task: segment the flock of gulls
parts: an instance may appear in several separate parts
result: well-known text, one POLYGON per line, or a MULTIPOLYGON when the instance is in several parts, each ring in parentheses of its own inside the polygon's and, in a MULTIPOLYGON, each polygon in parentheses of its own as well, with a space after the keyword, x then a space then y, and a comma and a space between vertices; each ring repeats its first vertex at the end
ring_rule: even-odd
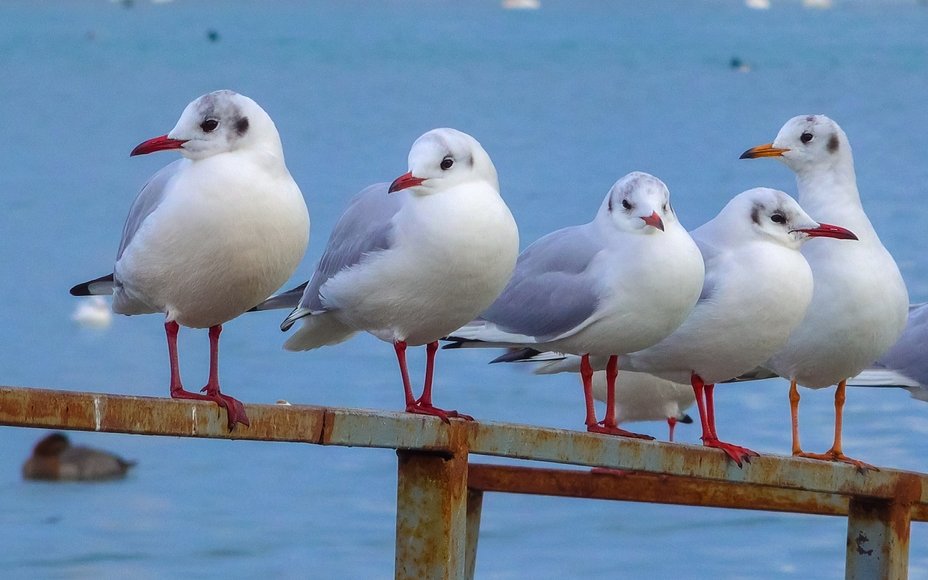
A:
MULTIPOLYGON (((121 314, 163 313, 169 353, 171 398, 212 401, 227 412, 229 428, 250 423, 243 404, 220 390, 217 352, 223 324, 251 310, 290 309, 280 329, 300 324, 283 346, 296 352, 336 344, 363 330, 393 345, 402 379, 406 412, 471 421, 471 416, 433 404, 434 361, 442 339, 446 348, 506 347, 498 362, 533 362, 538 373, 580 372, 586 430, 620 437, 651 438, 622 429, 618 424, 640 418, 636 402, 660 390, 656 405, 672 430, 677 421, 693 421, 682 411, 696 398, 704 445, 722 450, 739 465, 758 453, 720 438, 714 418, 714 386, 721 382, 780 376, 790 381, 793 455, 872 467, 843 453, 841 435, 846 383, 894 347, 872 372, 894 373, 899 358, 923 364, 908 345, 894 346, 907 324, 908 294, 900 272, 861 207, 849 141, 837 123, 820 114, 790 118, 772 143, 748 149, 741 158, 778 157, 797 175, 798 201, 782 191, 760 187, 738 194, 710 221, 689 232, 677 221, 666 185, 655 176, 635 171, 615 181, 589 223, 559 229, 532 243, 520 255, 517 225, 500 193, 497 173, 489 155, 474 137, 448 127, 431 130, 411 144, 407 171, 392 181, 370 185, 354 197, 336 224, 310 281, 273 296, 301 262, 309 239, 310 221, 304 199, 286 166, 279 134, 270 116, 251 98, 223 89, 191 101, 170 133, 139 144, 132 156, 174 149, 183 156, 151 176, 130 208, 111 273, 71 288, 74 296, 112 295, 112 311, 121 314), (823 454, 803 452, 799 438, 799 386, 821 388, 837 384, 834 445, 823 454), (210 365, 206 385, 197 392, 185 389, 178 366, 177 339, 180 326, 209 329, 210 365), (406 349, 425 345, 427 358, 421 393, 417 395, 406 364, 406 349), (605 417, 598 420, 593 398, 606 400, 605 417), (617 403, 616 383, 627 392, 627 405, 617 403)), ((928 324, 928 311, 914 310, 922 328, 928 324)))

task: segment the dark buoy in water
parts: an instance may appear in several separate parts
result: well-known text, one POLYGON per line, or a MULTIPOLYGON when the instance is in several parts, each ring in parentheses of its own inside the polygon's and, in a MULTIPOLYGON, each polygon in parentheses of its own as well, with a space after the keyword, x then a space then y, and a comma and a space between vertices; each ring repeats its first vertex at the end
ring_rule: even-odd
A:
POLYGON ((735 56, 730 61, 729 65, 731 69, 737 72, 750 72, 751 69, 750 66, 740 59, 739 57, 735 56))
POLYGON ((214 43, 219 41, 220 37, 219 33, 215 29, 211 29, 207 31, 207 38, 209 41, 214 43))

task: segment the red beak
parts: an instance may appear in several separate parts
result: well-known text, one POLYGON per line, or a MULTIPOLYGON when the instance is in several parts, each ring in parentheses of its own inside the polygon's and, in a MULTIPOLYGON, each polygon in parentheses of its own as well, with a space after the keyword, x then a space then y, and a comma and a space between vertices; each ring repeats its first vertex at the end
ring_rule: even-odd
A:
POLYGON ((388 192, 391 193, 415 186, 419 185, 426 180, 422 178, 414 177, 411 172, 407 172, 394 180, 391 184, 388 192))
POLYGON ((641 218, 646 224, 662 231, 664 231, 664 225, 659 215, 654 211, 651 215, 641 218))
POLYGON ((823 237, 841 239, 858 240, 857 236, 852 232, 842 227, 828 224, 821 223, 817 228, 802 229, 794 230, 795 231, 803 232, 811 237, 823 237))
POLYGON ((147 140, 135 147, 129 155, 134 156, 141 155, 163 150, 177 149, 182 147, 187 141, 168 138, 167 134, 147 140))

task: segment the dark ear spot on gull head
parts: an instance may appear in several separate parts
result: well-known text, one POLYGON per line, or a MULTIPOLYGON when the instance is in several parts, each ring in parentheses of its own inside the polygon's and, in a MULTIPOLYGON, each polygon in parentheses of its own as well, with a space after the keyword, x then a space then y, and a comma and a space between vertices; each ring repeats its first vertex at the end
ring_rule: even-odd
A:
POLYGON ((827 149, 830 153, 834 154, 839 149, 840 145, 840 141, 837 135, 833 133, 830 137, 827 145, 827 149))
POLYGON ((243 116, 236 121, 235 125, 235 129, 239 137, 243 136, 247 131, 249 127, 249 121, 247 117, 243 116))
POLYGON ((762 212, 763 212, 764 208, 761 204, 755 203, 752 208, 751 215, 751 219, 756 225, 760 225, 761 221, 760 217, 762 212))

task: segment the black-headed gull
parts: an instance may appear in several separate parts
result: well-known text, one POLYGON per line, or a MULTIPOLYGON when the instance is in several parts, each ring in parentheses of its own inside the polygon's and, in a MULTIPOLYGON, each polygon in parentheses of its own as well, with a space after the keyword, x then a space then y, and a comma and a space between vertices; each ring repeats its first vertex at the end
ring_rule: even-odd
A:
POLYGON ((486 150, 471 136, 453 129, 441 128, 427 132, 414 142, 408 156, 409 171, 392 182, 371 185, 357 195, 336 224, 324 253, 304 292, 290 292, 272 299, 258 309, 286 305, 287 295, 302 294, 297 306, 280 326, 284 331, 301 319, 303 324, 284 346, 291 351, 307 350, 344 341, 357 331, 366 331, 394 345, 404 385, 407 412, 437 416, 447 422, 449 417, 471 418, 465 415, 432 406, 432 382, 437 340, 467 322, 493 302, 510 277, 518 254, 518 229, 509 209, 500 195, 497 172, 486 150), (427 364, 422 396, 416 400, 412 392, 405 356, 407 345, 427 345, 427 364))
POLYGON ((132 151, 133 156, 164 150, 177 150, 185 157, 166 166, 149 179, 131 207, 120 242, 113 273, 71 288, 72 295, 113 294, 113 311, 125 315, 164 312, 171 371, 170 397, 213 401, 227 410, 230 430, 236 422, 249 425, 242 403, 220 392, 218 373, 218 344, 222 325, 261 302, 291 276, 306 250, 309 233, 309 217, 303 196, 287 169, 277 129, 268 114, 250 98, 227 90, 205 94, 189 104, 169 134, 145 141, 132 151), (210 371, 204 394, 186 391, 181 383, 176 344, 179 325, 195 328, 210 328, 210 371))
MULTIPOLYGON (((666 380, 650 374, 623 370, 618 376, 615 386, 615 410, 617 423, 645 421, 664 421, 668 424, 669 441, 673 442, 675 429, 677 423, 690 424, 694 420, 684 411, 695 403, 695 395, 691 386, 666 380)), ((608 396, 606 371, 595 371, 593 377, 593 394, 595 399, 603 402, 607 401, 608 396)))
MULTIPOLYGON (((721 449, 739 465, 757 453, 749 449, 721 441, 716 430, 714 416, 714 386, 753 369, 784 345, 795 327, 800 323, 812 298, 812 272, 799 250, 802 244, 813 237, 854 239, 854 235, 844 228, 816 222, 786 193, 768 188, 755 188, 735 196, 716 217, 691 233, 701 251, 706 265, 705 283, 698 302, 690 315, 676 331, 654 346, 619 358, 623 369, 650 373, 675 382, 688 382, 693 386, 703 431, 702 439, 705 446, 721 449)), ((548 364, 544 372, 577 371, 578 361, 573 357, 548 364)), ((603 367, 605 360, 593 360, 594 366, 603 367)))
POLYGON ((618 180, 608 192, 592 222, 558 230, 534 242, 521 254, 511 281, 495 303, 476 320, 454 332, 448 346, 521 347, 550 350, 581 355, 587 430, 607 434, 649 438, 618 428, 615 407, 616 356, 651 346, 670 334, 690 313, 702 289, 704 266, 698 249, 671 209, 667 186, 654 176, 635 171, 618 180), (609 357, 607 372, 607 403, 605 420, 598 422, 593 405, 591 355, 609 357))
POLYGON ((792 455, 850 463, 862 467, 870 467, 843 454, 841 439, 846 380, 860 372, 888 350, 900 336, 905 326, 908 306, 907 290, 896 263, 881 242, 863 209, 857 187, 852 152, 846 134, 834 121, 823 115, 793 117, 782 127, 773 143, 757 146, 742 153, 742 158, 777 157, 796 173, 799 203, 816 218, 840 223, 855 232, 860 241, 849 245, 814 241, 801 249, 812 269, 815 281, 812 302, 804 320, 794 331, 788 343, 763 366, 791 381, 792 455), (796 384, 811 388, 822 388, 837 384, 835 399, 835 434, 833 446, 823 454, 806 453, 801 450, 798 428, 799 395, 796 384))

